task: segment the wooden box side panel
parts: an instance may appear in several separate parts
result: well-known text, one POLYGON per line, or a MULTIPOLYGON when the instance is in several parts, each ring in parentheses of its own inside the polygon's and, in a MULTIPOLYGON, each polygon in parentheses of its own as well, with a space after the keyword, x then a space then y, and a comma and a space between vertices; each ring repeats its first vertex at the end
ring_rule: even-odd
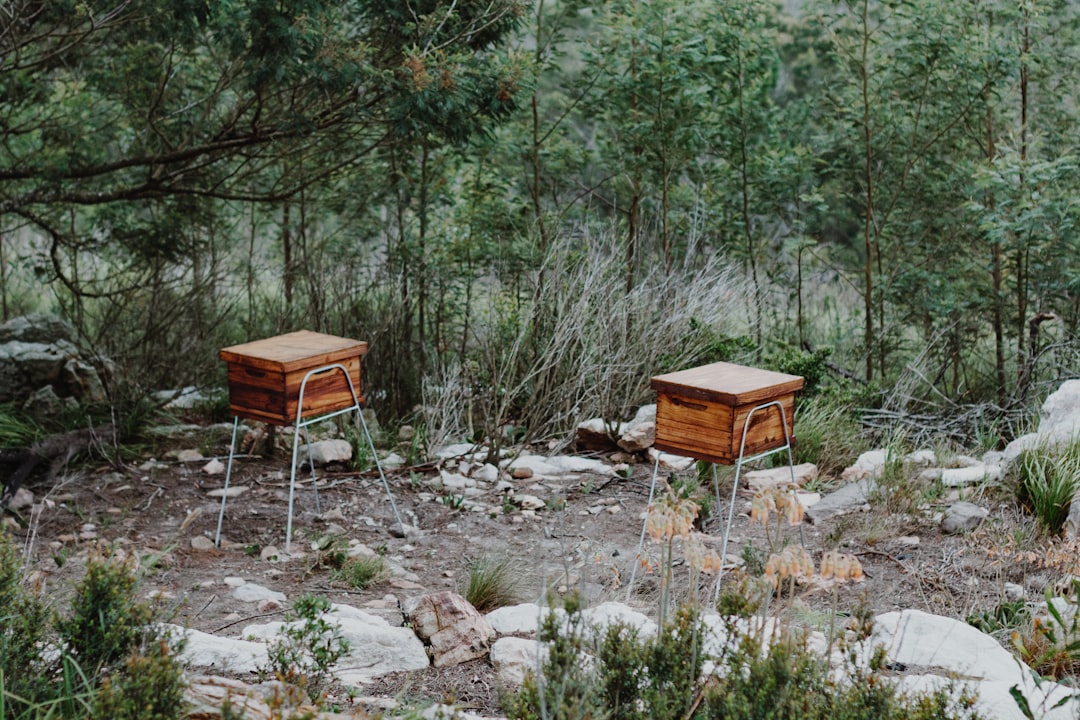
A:
MULTIPOLYGON (((338 368, 310 376, 304 389, 303 414, 305 418, 346 408, 354 403, 344 374, 338 368)), ((308 367, 287 373, 286 379, 287 411, 290 422, 296 419, 301 387, 304 377, 312 368, 308 367)), ((361 358, 357 355, 336 361, 347 369, 358 397, 361 397, 361 358)))
POLYGON ((285 375, 283 371, 250 366, 229 362, 228 373, 230 411, 235 416, 272 423, 283 424, 287 422, 285 387, 285 375))
MULTIPOLYGON (((744 458, 755 454, 784 446, 785 435, 781 412, 777 406, 772 405, 754 413, 747 431, 744 458)), ((747 418, 755 406, 748 404, 736 408, 734 418, 735 431, 732 452, 733 459, 737 460, 744 426, 747 418)), ((788 425, 788 434, 793 441, 794 392, 774 399, 782 404, 788 425)))
MULTIPOLYGON (((738 460, 743 430, 747 418, 755 406, 745 405, 734 408, 725 404, 695 397, 689 398, 660 392, 657 398, 656 440, 654 446, 659 450, 721 464, 733 464, 738 460)), ((774 405, 753 413, 747 432, 744 458, 783 446, 785 438, 780 409, 774 405)), ((793 428, 794 392, 776 399, 783 405, 787 420, 789 436, 793 428)))
MULTIPOLYGON (((256 364, 229 362, 228 375, 230 399, 230 410, 235 416, 286 426, 296 420, 301 386, 305 376, 312 366, 288 372, 278 367, 256 364)), ((344 375, 339 368, 311 376, 304 389, 304 418, 348 408, 354 402, 344 375)), ((347 371, 352 379, 354 389, 361 400, 361 359, 358 354, 338 361, 347 371)))
POLYGON ((725 404, 701 398, 691 398, 659 392, 657 398, 656 439, 654 445, 658 450, 718 463, 729 464, 733 462, 731 451, 733 432, 733 408, 725 404))

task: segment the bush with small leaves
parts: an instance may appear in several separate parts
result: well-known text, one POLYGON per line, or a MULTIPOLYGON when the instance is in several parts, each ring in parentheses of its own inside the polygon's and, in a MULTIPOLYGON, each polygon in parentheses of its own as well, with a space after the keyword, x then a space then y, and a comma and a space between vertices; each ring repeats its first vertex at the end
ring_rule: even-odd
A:
POLYGON ((157 643, 153 644, 142 654, 133 654, 125 661, 122 668, 104 678, 93 704, 91 720, 172 720, 186 716, 186 702, 184 698, 185 682, 181 665, 175 660, 174 653, 167 638, 160 638, 157 643))
POLYGON ((103 554, 90 556, 85 577, 77 586, 69 617, 57 619, 56 625, 65 651, 75 660, 84 672, 96 675, 103 669, 117 665, 150 638, 152 632, 149 628, 152 612, 150 607, 135 598, 136 581, 132 561, 116 561, 103 554))
POLYGON ((330 602, 325 597, 308 594, 298 597, 281 631, 282 637, 269 646, 269 671, 282 681, 302 688, 314 703, 321 702, 324 691, 330 680, 332 666, 349 651, 349 643, 342 635, 338 626, 327 620, 326 614, 330 609, 330 602))

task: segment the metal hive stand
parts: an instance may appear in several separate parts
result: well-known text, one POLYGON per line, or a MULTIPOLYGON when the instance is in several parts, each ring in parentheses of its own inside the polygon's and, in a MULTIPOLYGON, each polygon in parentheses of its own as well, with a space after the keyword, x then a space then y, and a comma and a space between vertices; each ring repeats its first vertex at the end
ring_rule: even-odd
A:
MULTIPOLYGON (((794 468, 791 439, 788 427, 786 411, 782 403, 778 399, 752 407, 744 421, 739 454, 735 462, 735 476, 729 504, 728 517, 723 529, 720 557, 721 561, 714 590, 714 600, 718 597, 725 562, 730 531, 734 518, 737 491, 743 464, 755 461, 783 451, 787 452, 792 483, 795 484, 794 468), (784 445, 745 457, 746 440, 752 417, 758 412, 765 411, 774 406, 779 409, 784 433, 784 445)), ((648 519, 648 510, 654 499, 660 461, 658 453, 654 465, 646 511, 646 516, 643 522, 635 562, 627 590, 627 602, 630 598, 636 578, 638 566, 643 555, 644 544, 648 519)), ((711 462, 718 514, 722 505, 716 463, 711 462)))
MULTIPOLYGON (((294 503, 300 433, 303 431, 312 477, 315 500, 316 512, 321 513, 314 463, 312 459, 310 438, 306 429, 309 425, 352 412, 356 413, 359 425, 370 449, 383 486, 389 500, 399 527, 404 531, 404 527, 368 427, 351 377, 346 367, 338 362, 309 370, 305 375, 300 388, 292 449, 285 553, 290 554, 294 503), (346 378, 353 403, 348 407, 327 413, 318 413, 308 418, 303 418, 303 403, 307 382, 314 376, 339 370, 346 378)), ((226 475, 214 546, 219 546, 233 463, 240 416, 235 416, 226 475)))

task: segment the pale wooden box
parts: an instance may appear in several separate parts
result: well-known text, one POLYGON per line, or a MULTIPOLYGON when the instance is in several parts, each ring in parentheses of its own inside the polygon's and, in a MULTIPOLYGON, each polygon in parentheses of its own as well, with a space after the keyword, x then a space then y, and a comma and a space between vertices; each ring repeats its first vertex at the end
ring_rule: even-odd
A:
MULTIPOLYGON (((340 364, 346 368, 359 398, 361 391, 361 358, 367 351, 368 343, 304 330, 225 348, 220 351, 220 358, 227 363, 231 412, 236 416, 285 426, 296 421, 301 385, 306 374, 311 370, 333 364, 340 364)), ((339 370, 311 376, 304 390, 303 418, 307 418, 347 408, 354 403, 345 375, 339 370)))
MULTIPOLYGON (((777 400, 784 406, 789 434, 793 443, 794 395, 805 384, 802 377, 723 362, 719 362, 651 378, 652 388, 657 392, 656 449, 719 464, 733 464, 738 460, 743 430, 747 417, 753 408, 777 400)), ((779 407, 773 406, 755 413, 747 430, 744 458, 782 446, 786 440, 779 407)))

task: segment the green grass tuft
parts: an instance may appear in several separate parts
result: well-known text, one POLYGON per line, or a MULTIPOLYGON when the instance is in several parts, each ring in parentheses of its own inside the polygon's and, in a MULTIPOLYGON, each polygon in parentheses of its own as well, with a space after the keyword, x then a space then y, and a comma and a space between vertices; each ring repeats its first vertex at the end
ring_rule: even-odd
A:
POLYGON ((485 554, 478 557, 470 563, 464 596, 479 612, 485 613, 500 607, 516 604, 521 600, 519 591, 522 575, 521 567, 510 557, 485 554))

